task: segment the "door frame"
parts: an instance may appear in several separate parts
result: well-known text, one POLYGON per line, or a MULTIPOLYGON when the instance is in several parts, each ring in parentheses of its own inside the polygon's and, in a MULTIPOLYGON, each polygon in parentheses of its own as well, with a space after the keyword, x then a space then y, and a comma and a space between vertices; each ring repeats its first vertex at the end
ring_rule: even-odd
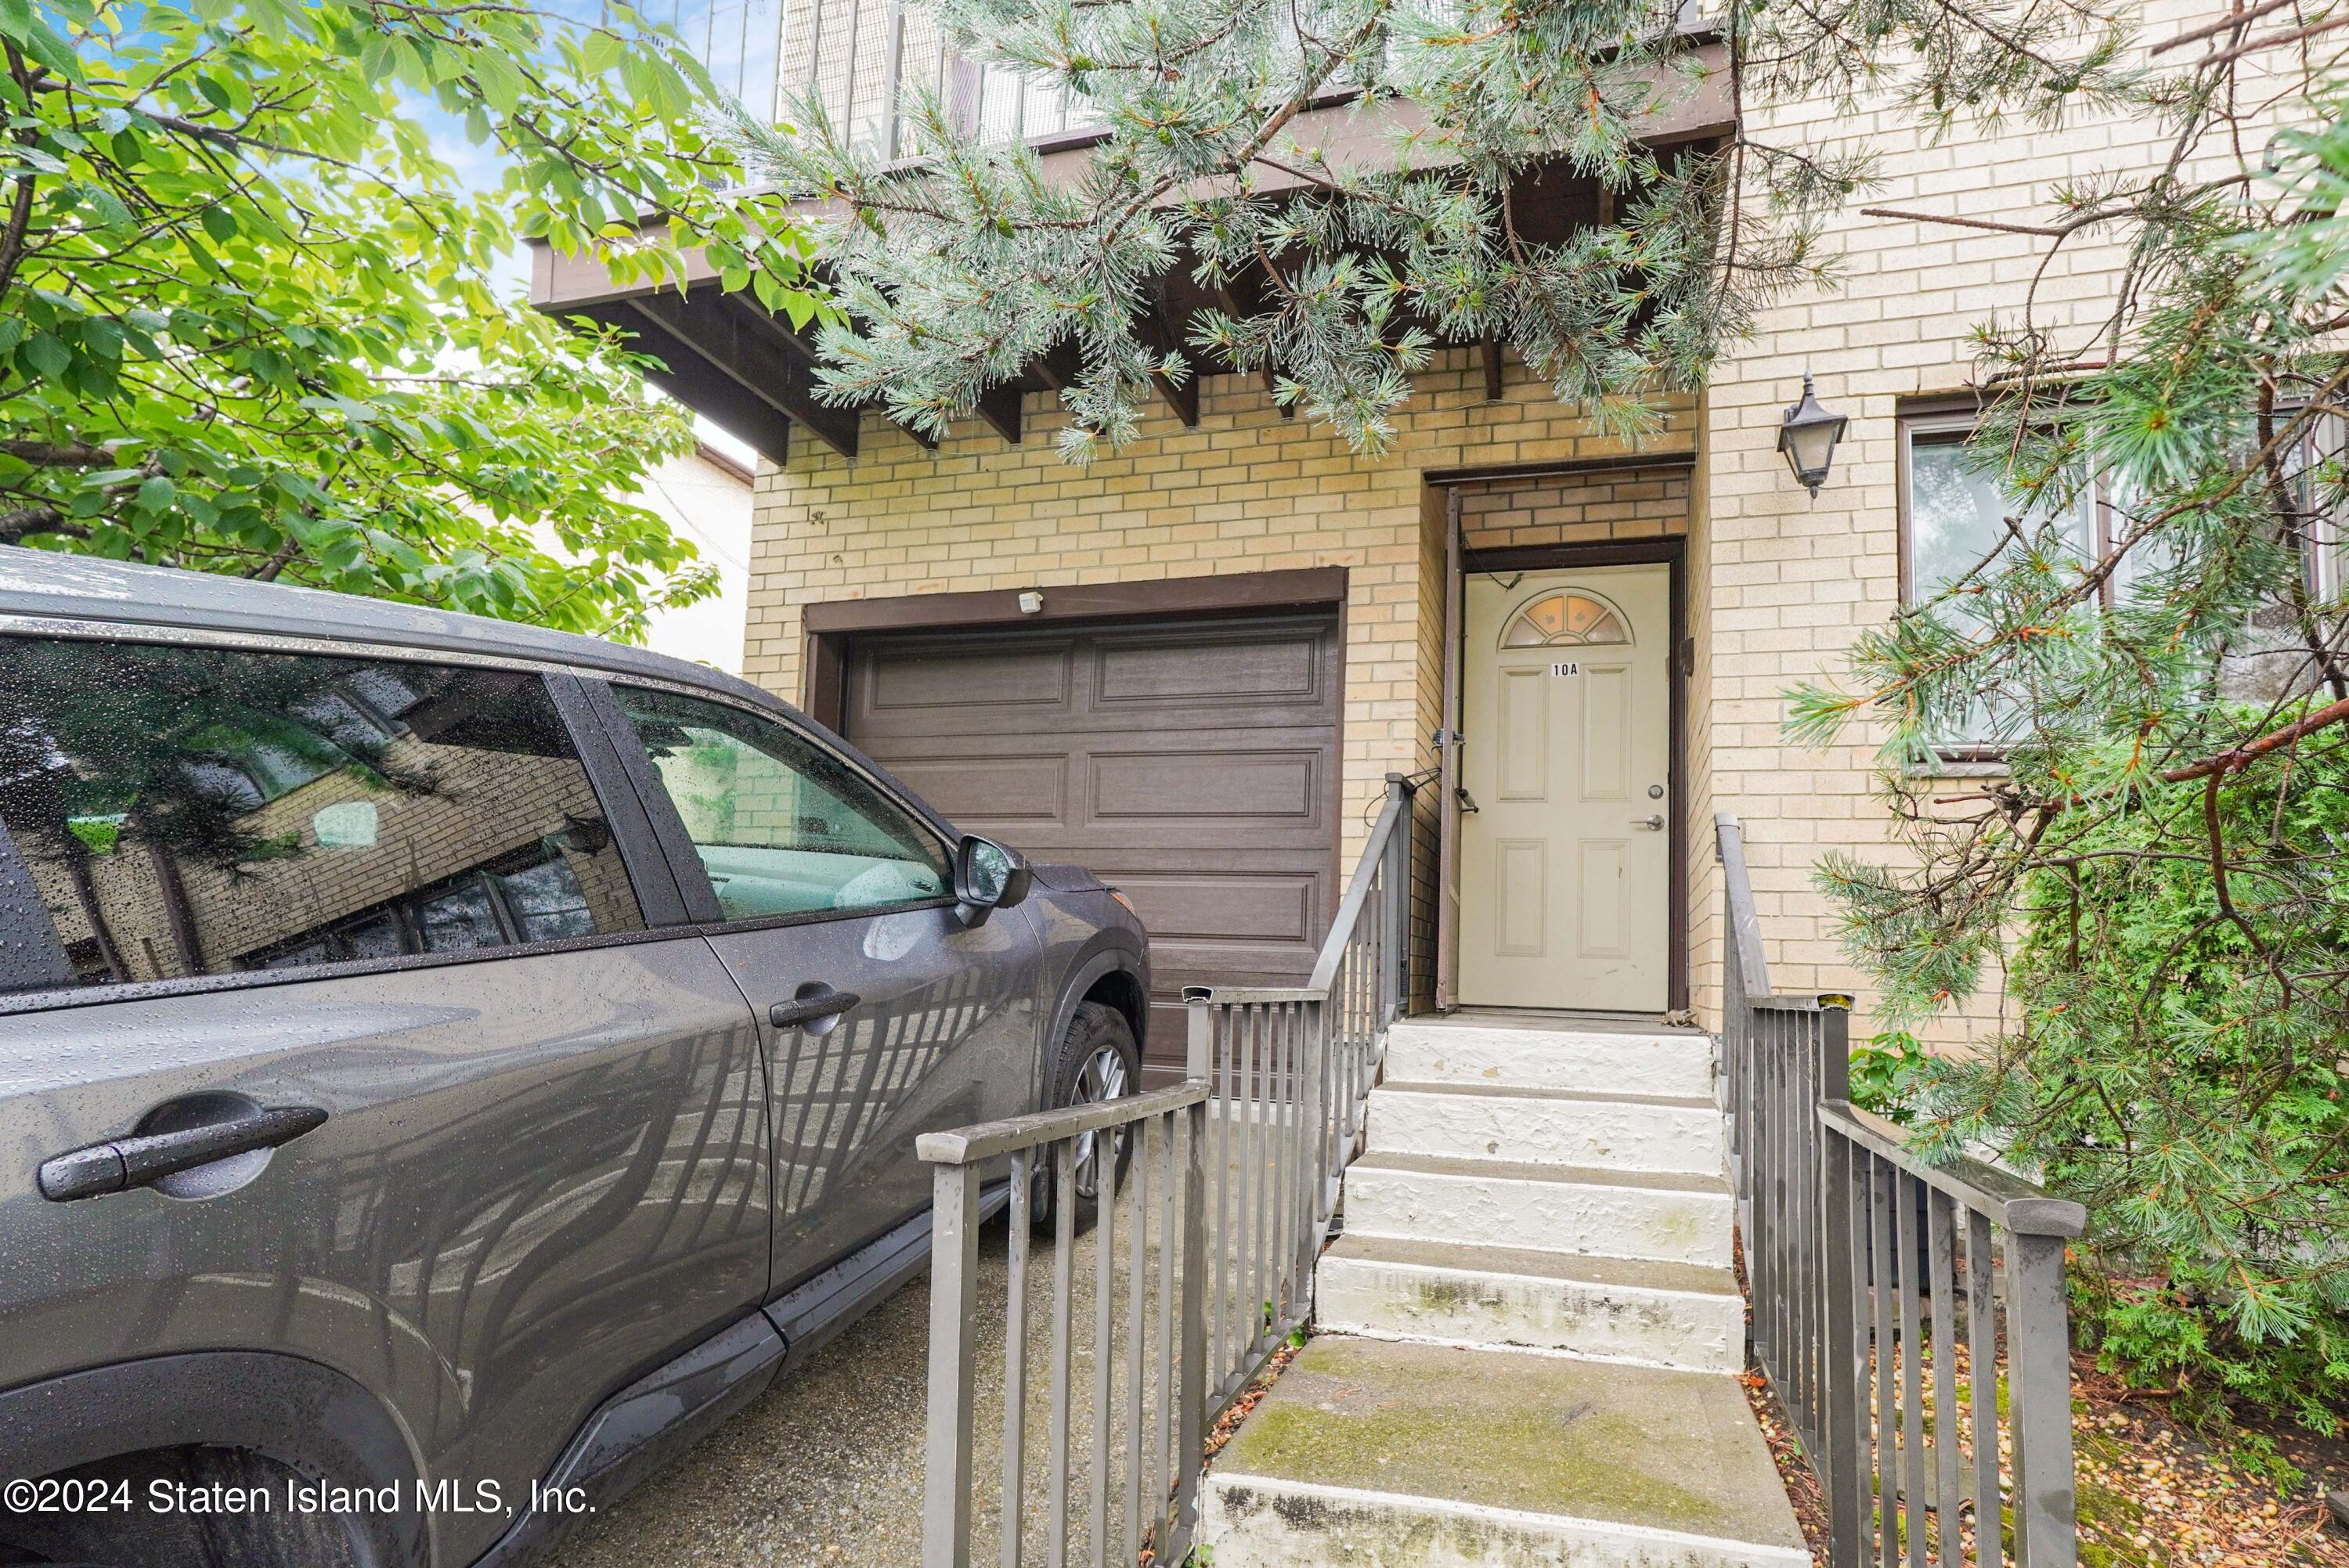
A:
MULTIPOLYGON (((1667 651, 1668 704, 1668 790, 1673 806, 1667 825, 1667 1011, 1683 1011, 1690 1006, 1689 948, 1690 838, 1684 790, 1688 780, 1685 750, 1687 689, 1694 649, 1686 626, 1686 538, 1677 537, 1597 543, 1506 547, 1459 551, 1461 583, 1472 573, 1576 570, 1608 566, 1663 564, 1668 568, 1669 641, 1667 651)), ((1446 645, 1455 650, 1464 691, 1466 662, 1464 593, 1446 593, 1446 645)), ((1452 862, 1440 871, 1446 884, 1440 895, 1455 900, 1459 897, 1460 859, 1455 851, 1452 862)), ((1455 949, 1448 972, 1457 975, 1457 922, 1449 934, 1455 949)), ((1464 716, 1463 729, 1474 742, 1464 716)))

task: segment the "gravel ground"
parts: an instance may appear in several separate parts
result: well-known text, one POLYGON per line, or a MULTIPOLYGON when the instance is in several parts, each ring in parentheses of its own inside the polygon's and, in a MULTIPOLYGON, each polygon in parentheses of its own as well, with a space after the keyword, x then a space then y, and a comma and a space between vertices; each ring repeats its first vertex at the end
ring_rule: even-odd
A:
MULTIPOLYGON (((552 1568, 837 1568, 846 1564, 905 1566, 919 1561, 930 1291, 926 1275, 905 1286, 611 1511, 585 1523, 551 1561, 552 1568)), ((999 1218, 981 1238, 982 1352, 978 1432, 1000 1431, 1007 1233, 999 1218)), ((1083 1326, 1091 1310, 1090 1268, 1077 1269, 1074 1317, 1083 1326)), ((1030 1277, 1049 1281, 1051 1250, 1046 1243, 1031 1253, 1030 1277)), ((1038 1366, 1049 1341, 1032 1334, 1038 1366)), ((1079 1243, 1079 1262, 1090 1264, 1089 1247, 1079 1243)))
MULTIPOLYGON (((585 1522, 550 1561, 550 1568, 901 1568, 919 1562, 930 1295, 926 1275, 907 1285, 609 1512, 585 1522)), ((973 1561, 995 1561, 1002 1448, 1007 1226, 999 1217, 981 1233, 973 1561)), ((1028 1560, 1041 1563, 1047 1522, 1050 1297, 1054 1253, 1050 1236, 1035 1238, 1028 1268, 1025 1529, 1028 1560)), ((1071 1302, 1073 1362, 1069 1484, 1072 1559, 1087 1560, 1097 1251, 1089 1234, 1075 1242, 1071 1302)), ((1115 1275, 1115 1449, 1122 1449, 1127 1383, 1125 1341, 1132 1182, 1119 1202, 1115 1275)), ((1113 1458, 1109 1487, 1112 1540, 1123 1533, 1123 1468, 1113 1458)), ((1155 1264, 1149 1269, 1151 1322, 1157 1313, 1155 1264)))

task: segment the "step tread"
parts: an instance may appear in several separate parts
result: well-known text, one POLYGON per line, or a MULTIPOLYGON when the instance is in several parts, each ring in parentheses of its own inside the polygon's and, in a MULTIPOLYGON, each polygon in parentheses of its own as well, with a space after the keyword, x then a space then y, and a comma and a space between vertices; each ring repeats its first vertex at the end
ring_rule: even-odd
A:
POLYGON ((1698 1264, 1551 1252, 1466 1243, 1418 1241, 1387 1235, 1341 1235, 1321 1260, 1395 1265, 1479 1276, 1513 1276, 1609 1289, 1627 1289, 1734 1298, 1741 1295, 1733 1271, 1698 1264))
POLYGON ((1800 1552, 1805 1542, 1775 1465, 1736 1378, 1724 1375, 1331 1335, 1311 1340, 1217 1458, 1214 1473, 1220 1487, 1249 1478, 1463 1504, 1568 1521, 1592 1521, 1800 1552))
POLYGON ((1649 1017, 1618 1018, 1601 1015, 1531 1012, 1520 1013, 1464 1010, 1448 1015, 1421 1016, 1400 1019, 1390 1026, 1391 1031, 1407 1030, 1435 1035, 1485 1031, 1502 1031, 1644 1039, 1709 1040, 1708 1031, 1691 1026, 1671 1026, 1649 1017))
POLYGON ((1658 1191, 1727 1199, 1731 1190, 1723 1177, 1683 1172, 1625 1170, 1370 1150, 1356 1159, 1348 1170, 1454 1177, 1486 1181, 1511 1181, 1658 1191))
POLYGON ((1668 1096, 1571 1089, 1495 1082, 1457 1082, 1388 1079, 1372 1091, 1373 1096, 1413 1094, 1587 1104, 1612 1104, 1716 1113, 1720 1108, 1711 1098, 1702 1096, 1668 1096))

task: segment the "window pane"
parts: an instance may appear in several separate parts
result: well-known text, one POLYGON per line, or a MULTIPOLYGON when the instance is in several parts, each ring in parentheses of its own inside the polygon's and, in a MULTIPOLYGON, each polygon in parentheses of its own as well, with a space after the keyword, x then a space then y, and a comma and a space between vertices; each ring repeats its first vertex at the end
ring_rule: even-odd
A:
POLYGON ((523 673, 218 649, 0 638, 0 822, 33 875, 50 929, 21 951, 0 944, 0 993, 397 956, 640 929, 644 923, 589 783, 539 677, 523 673))
POLYGON ((938 840, 836 758, 784 726, 724 705, 636 688, 615 687, 698 853, 726 919, 885 907, 939 897, 948 886, 947 861, 938 840))
MULTIPOLYGON (((1979 565, 2008 534, 2004 518, 2019 517, 2026 537, 2035 534, 2035 520, 2024 514, 2025 500, 2005 490, 1994 471, 1983 469, 1969 456, 1965 432, 1909 432, 1906 528, 1909 565, 1909 603, 1927 602, 1979 565)), ((1980 746, 1995 743, 2001 735, 1999 705, 1980 702, 1946 742, 1953 746, 1980 746)), ((2065 522, 2066 543, 2085 562, 2093 554, 2089 504, 2084 498, 2065 522)), ((1976 619, 1962 601, 1943 605, 1943 613, 1961 626, 1976 619)))

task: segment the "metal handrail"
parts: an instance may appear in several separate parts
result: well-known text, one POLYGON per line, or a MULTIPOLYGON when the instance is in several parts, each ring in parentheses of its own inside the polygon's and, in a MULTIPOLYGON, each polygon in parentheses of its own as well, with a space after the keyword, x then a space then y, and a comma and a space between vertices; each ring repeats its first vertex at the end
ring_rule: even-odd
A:
POLYGON ((1335 918, 1319 953, 1306 988, 1327 995, 1347 954, 1349 941, 1372 895, 1382 868, 1388 863, 1387 850, 1396 832, 1406 832, 1412 795, 1399 778, 1390 779, 1389 797, 1373 827, 1335 918))
POLYGON ((1957 1154, 1940 1163, 1923 1163, 1909 1150, 1905 1133, 1897 1124, 1848 1104, 1829 1102, 1816 1108, 1819 1120, 1852 1143, 1900 1165, 1922 1181, 1998 1226, 2016 1233, 2075 1239, 2085 1233, 2087 1217, 2085 1206, 2075 1201, 2052 1197, 2035 1184, 1981 1161, 1957 1154))
POLYGON ((2011 1173, 1965 1157, 1929 1162, 1911 1150, 1899 1127, 1849 1104, 1848 997, 1774 992, 1736 818, 1716 819, 1726 923, 1722 1026, 1733 1181, 1751 1302, 1754 1353, 1787 1411, 1827 1500, 1831 1568, 1863 1564, 1999 1568, 2011 1531, 2014 1561, 2030 1568, 2072 1568, 2076 1555, 2064 1246, 2085 1231, 2086 1211, 2011 1173), (2006 1398, 2000 1398, 2002 1337, 2006 1398))
POLYGON ((1411 876, 1411 783, 1391 774, 1387 797, 1306 986, 1189 989, 1185 1079, 1167 1089, 919 1136, 916 1150, 934 1168, 933 1281, 924 1568, 968 1568, 973 1524, 973 1406, 978 1360, 977 1235, 982 1179, 1007 1160, 1011 1176, 1005 1340, 1003 1473, 998 1518, 1003 1568, 1020 1568, 1024 1507, 1028 1234, 1037 1174, 1049 1168, 1055 1181, 1048 1480, 1041 1521, 1049 1541, 1063 1552, 1081 1513, 1088 1530, 1085 1562, 1133 1563, 1146 1545, 1163 1564, 1184 1563, 1196 1533, 1206 1432, 1309 1314, 1311 1270, 1332 1222, 1339 1176, 1354 1153, 1390 1022, 1404 1007, 1411 876), (1072 1173, 1092 1140, 1094 1299, 1090 1495, 1074 1500, 1070 1483, 1077 1335, 1071 1310, 1080 1198, 1072 1173), (1120 1187, 1129 1192, 1123 1315, 1116 1313, 1120 1187), (1124 1480, 1122 1502, 1108 1490, 1113 1471, 1124 1480))
POLYGON ((920 1134, 916 1140, 916 1153, 925 1162, 957 1166, 993 1159, 1179 1109, 1210 1098, 1213 1087, 1204 1079, 1187 1079, 1173 1087, 1123 1099, 1084 1103, 947 1131, 920 1134))

